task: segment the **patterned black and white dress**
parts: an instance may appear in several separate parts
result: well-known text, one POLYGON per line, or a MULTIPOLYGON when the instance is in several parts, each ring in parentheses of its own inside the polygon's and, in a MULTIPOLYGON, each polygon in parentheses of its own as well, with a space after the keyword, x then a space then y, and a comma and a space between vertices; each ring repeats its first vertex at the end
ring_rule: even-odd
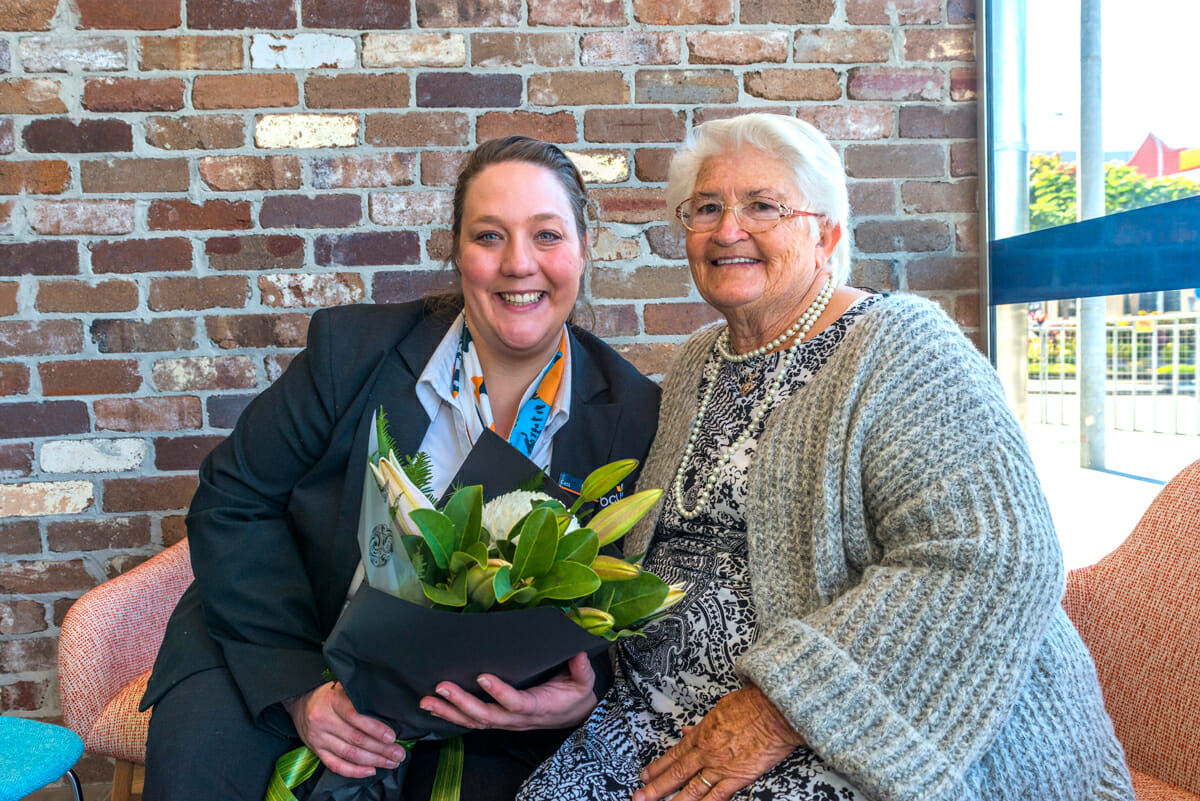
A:
MULTIPOLYGON (((638 772, 681 739, 683 726, 694 725, 725 695, 744 684, 734 671, 735 663, 757 638, 757 626, 747 567, 747 544, 743 505, 750 490, 746 477, 758 443, 752 435, 724 468, 713 489, 705 512, 689 521, 676 512, 673 488, 669 488, 644 564, 669 583, 686 582, 686 597, 670 613, 645 629, 646 636, 622 639, 616 649, 615 683, 585 723, 525 783, 518 797, 522 801, 627 801, 640 784, 638 772)), ((737 364, 722 362, 715 379, 718 383, 683 482, 684 506, 690 510, 722 452, 738 437, 766 395, 786 355, 780 351, 737 364)), ((737 801, 855 801, 866 797, 825 765, 812 749, 801 747, 733 798, 737 801)), ((867 296, 799 350, 773 406, 804 389, 843 340, 851 325, 878 296, 867 296)), ((698 391, 703 397, 717 354, 710 354, 698 391)))

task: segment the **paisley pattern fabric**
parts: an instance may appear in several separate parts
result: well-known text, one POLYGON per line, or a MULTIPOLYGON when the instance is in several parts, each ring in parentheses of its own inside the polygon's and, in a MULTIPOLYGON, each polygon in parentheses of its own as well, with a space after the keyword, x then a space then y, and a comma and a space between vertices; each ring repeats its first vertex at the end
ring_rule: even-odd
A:
MULTIPOLYGON (((689 522, 676 512, 674 490, 669 489, 644 565, 670 583, 685 582, 687 596, 667 615, 644 629, 645 636, 622 639, 616 648, 615 683, 582 727, 526 781, 519 798, 525 801, 626 801, 640 784, 637 773, 681 738, 683 727, 697 723, 723 696, 743 685, 733 666, 755 639, 757 628, 747 569, 747 544, 743 505, 748 494, 747 471, 756 449, 755 431, 721 472, 705 512, 689 522)), ((690 510, 720 455, 743 432, 753 410, 762 403, 785 354, 774 352, 740 364, 722 363, 714 379, 718 382, 682 485, 685 507, 690 510)), ((814 751, 802 746, 751 785, 735 794, 737 801, 803 800, 850 801, 866 798, 845 779, 828 768, 814 751)), ((829 327, 801 347, 773 405, 804 390, 862 312, 876 301, 873 295, 856 304, 829 327)), ((717 354, 711 353, 703 375, 710 376, 717 354)), ((707 388, 707 378, 699 386, 701 397, 707 388)))

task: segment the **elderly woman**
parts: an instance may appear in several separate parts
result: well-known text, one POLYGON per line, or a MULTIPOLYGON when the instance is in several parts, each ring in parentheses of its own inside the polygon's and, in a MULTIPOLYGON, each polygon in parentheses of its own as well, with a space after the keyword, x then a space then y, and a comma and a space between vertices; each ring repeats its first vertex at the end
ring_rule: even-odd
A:
POLYGON ((666 379, 658 433, 642 475, 642 485, 666 487, 659 515, 627 536, 626 550, 669 581, 686 581, 687 597, 640 637, 619 642, 614 686, 586 722, 524 785, 523 800, 600 799, 840 799, 1132 799, 1130 781, 1088 654, 1059 605, 1064 582, 1060 551, 1024 440, 989 365, 936 306, 914 297, 873 295, 847 286, 847 193, 838 155, 816 130, 802 121, 772 115, 752 115, 700 125, 672 162, 667 196, 686 232, 686 252, 697 289, 726 320, 689 340, 666 379))

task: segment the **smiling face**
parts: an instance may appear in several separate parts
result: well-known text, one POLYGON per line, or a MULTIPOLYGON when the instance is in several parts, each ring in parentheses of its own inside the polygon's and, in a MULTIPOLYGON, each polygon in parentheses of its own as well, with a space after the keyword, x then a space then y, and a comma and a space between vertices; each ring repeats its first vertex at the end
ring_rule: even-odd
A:
POLYGON ((527 360, 542 366, 558 347, 562 327, 574 307, 585 262, 586 239, 581 241, 569 198, 558 178, 548 168, 512 160, 487 166, 472 179, 464 198, 461 230, 455 249, 469 327, 484 367, 527 360))
MULTIPOLYGON (((751 234, 742 229, 733 214, 726 211, 717 229, 706 233, 686 233, 686 252, 697 289, 705 300, 737 327, 747 332, 772 332, 765 341, 789 326, 801 312, 801 304, 827 258, 830 233, 822 223, 820 238, 811 237, 808 217, 788 217, 769 230, 751 234)), ((744 148, 706 159, 697 175, 693 197, 721 201, 727 208, 757 197, 769 198, 794 208, 804 209, 803 199, 783 162, 756 148, 744 148)))

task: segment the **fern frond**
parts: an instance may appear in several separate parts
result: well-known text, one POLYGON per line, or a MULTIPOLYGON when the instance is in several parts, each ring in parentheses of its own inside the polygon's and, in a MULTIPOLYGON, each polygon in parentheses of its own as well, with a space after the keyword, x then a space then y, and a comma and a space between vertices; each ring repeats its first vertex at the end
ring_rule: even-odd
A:
POLYGON ((388 430, 388 423, 386 414, 381 404, 376 417, 376 429, 378 449, 375 453, 371 454, 371 458, 372 462, 376 463, 390 453, 395 449, 395 444, 388 430))
POLYGON ((404 457, 401 461, 401 466, 409 480, 433 503, 437 502, 433 497, 431 485, 432 479, 432 460, 426 452, 419 452, 414 455, 404 457))

